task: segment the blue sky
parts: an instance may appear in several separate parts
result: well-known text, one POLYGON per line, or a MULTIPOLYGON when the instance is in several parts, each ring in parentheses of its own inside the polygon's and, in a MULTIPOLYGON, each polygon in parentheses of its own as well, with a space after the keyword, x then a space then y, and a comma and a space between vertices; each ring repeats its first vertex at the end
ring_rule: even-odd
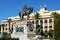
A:
POLYGON ((48 6, 46 6, 48 10, 59 10, 60 8, 60 0, 0 0, 0 22, 1 24, 1 20, 7 19, 8 17, 17 16, 20 11, 22 11, 24 5, 25 3, 28 7, 31 6, 32 6, 34 10, 32 11, 34 12, 38 11, 40 9, 40 5, 43 6, 46 4, 48 6))

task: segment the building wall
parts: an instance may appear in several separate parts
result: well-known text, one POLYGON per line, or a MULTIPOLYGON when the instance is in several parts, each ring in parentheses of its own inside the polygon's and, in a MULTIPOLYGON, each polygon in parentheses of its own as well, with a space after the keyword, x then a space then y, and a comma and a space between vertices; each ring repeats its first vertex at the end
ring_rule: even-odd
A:
MULTIPOLYGON (((54 30, 54 19, 51 14, 52 14, 52 11, 49 11, 44 8, 38 11, 39 15, 40 13, 39 25, 43 24, 42 25, 43 27, 43 31, 46 32, 50 29, 54 30)), ((11 29, 12 28, 14 24, 21 23, 23 22, 21 21, 20 22, 20 17, 18 16, 14 17, 10 17, 7 19, 12 19, 13 21, 12 20, 10 27, 11 25, 11 29)), ((30 19, 29 19, 31 22, 34 21, 34 24, 33 24, 35 28, 34 30, 36 30, 36 19, 34 19, 34 14, 36 14, 36 12, 32 14, 30 14, 30 19)), ((5 26, 4 31, 9 33, 9 25, 7 21, 2 21, 3 24, 6 24, 6 28, 5 26)), ((27 21, 26 18, 28 17, 26 16, 23 17, 26 19, 22 21, 27 21)))

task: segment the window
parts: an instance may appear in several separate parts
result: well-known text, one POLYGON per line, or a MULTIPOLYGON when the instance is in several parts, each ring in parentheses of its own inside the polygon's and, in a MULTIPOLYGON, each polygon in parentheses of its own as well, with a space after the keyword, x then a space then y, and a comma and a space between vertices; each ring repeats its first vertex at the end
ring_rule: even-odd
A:
POLYGON ((45 23, 47 23, 47 20, 45 20, 45 23))
POLYGON ((7 28, 6 29, 7 31, 7 28))
POLYGON ((37 23, 40 21, 36 20, 36 24, 37 23))
POLYGON ((4 26, 3 29, 4 31, 4 26))
POLYGON ((52 28, 52 26, 49 26, 49 28, 52 28))
POLYGON ((44 27, 47 28, 47 26, 44 27))
POLYGON ((34 24, 34 21, 31 22, 34 24))
POLYGON ((40 20, 40 23, 43 23, 43 20, 40 20))
POLYGON ((52 23, 52 19, 49 19, 49 23, 52 23))
POLYGON ((45 33, 47 33, 47 30, 45 30, 45 33))

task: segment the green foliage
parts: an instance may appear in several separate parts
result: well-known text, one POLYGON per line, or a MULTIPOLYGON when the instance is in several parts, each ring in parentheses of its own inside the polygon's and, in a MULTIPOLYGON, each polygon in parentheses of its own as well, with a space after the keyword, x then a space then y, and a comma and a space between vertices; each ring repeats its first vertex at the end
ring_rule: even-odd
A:
POLYGON ((9 40, 10 38, 8 34, 4 32, 3 32, 2 36, 4 37, 0 38, 0 40, 9 40))
POLYGON ((5 27, 5 24, 0 25, 3 27, 5 27))
POLYGON ((39 20, 38 22, 39 17, 39 13, 37 11, 35 15, 34 14, 36 21, 36 34, 39 35, 40 35, 40 28, 38 31, 38 26, 39 22, 38 24, 39 20))
POLYGON ((55 29, 54 34, 55 40, 58 40, 60 37, 60 14, 59 14, 55 12, 54 14, 53 12, 54 18, 54 31, 55 29))
POLYGON ((45 38, 47 38, 48 37, 48 33, 44 33, 45 38))
POLYGON ((35 19, 39 19, 39 15, 41 15, 37 12, 35 15, 35 19))
POLYGON ((17 38, 0 38, 0 40, 20 40, 17 38))
POLYGON ((8 22, 11 22, 12 20, 13 19, 8 19, 8 22))
POLYGON ((11 40, 20 40, 17 38, 11 38, 11 40))
POLYGON ((49 37, 53 38, 53 30, 49 30, 48 34, 49 36, 49 37))
POLYGON ((1 37, 0 40, 20 40, 17 38, 11 38, 10 34, 8 34, 4 32, 3 35, 2 39, 1 37))
POLYGON ((43 37, 45 33, 44 34, 43 29, 41 29, 41 33, 40 33, 43 37))

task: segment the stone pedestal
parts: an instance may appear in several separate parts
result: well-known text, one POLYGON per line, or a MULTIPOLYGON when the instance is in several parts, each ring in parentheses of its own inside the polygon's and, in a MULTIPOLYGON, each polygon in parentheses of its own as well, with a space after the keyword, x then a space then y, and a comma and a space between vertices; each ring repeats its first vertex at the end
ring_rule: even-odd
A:
MULTIPOLYGON (((13 32, 11 35, 11 38, 19 38, 19 40, 30 40, 27 36, 27 29, 26 22, 24 22, 20 24, 15 25, 17 24, 14 25, 13 32), (23 29, 23 32, 18 31, 17 33, 16 30, 17 26, 19 27, 17 28, 23 27, 22 31, 23 29)), ((19 28, 19 30, 20 30, 20 29, 19 28)))

